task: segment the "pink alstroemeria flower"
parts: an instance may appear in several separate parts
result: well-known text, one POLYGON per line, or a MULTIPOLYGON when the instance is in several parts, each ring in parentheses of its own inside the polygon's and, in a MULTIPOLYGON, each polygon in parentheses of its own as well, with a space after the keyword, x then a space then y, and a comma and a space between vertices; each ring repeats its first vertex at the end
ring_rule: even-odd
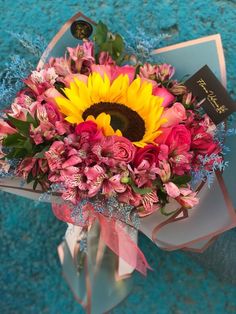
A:
POLYGON ((102 65, 110 65, 114 66, 116 64, 115 62, 110 55, 109 52, 105 51, 102 51, 99 55, 99 64, 102 65))
POLYGON ((175 68, 172 65, 164 63, 165 64, 158 65, 158 77, 161 81, 165 82, 164 81, 170 80, 173 76, 175 72, 175 68))
POLYGON ((50 170, 53 172, 62 168, 62 165, 64 161, 63 155, 65 151, 65 146, 64 142, 60 141, 55 141, 51 146, 49 150, 50 151, 45 152, 45 156, 48 162, 50 170))
POLYGON ((137 207, 141 205, 142 198, 140 194, 135 194, 130 186, 127 186, 127 188, 124 192, 117 195, 117 197, 119 201, 126 204, 130 204, 132 206, 137 207))
POLYGON ((155 190, 151 192, 146 194, 142 197, 142 203, 144 210, 143 210, 139 212, 138 213, 140 217, 143 217, 151 214, 158 208, 157 204, 159 200, 155 190))
POLYGON ((167 193, 171 198, 175 198, 179 196, 180 195, 180 191, 178 187, 172 182, 167 182, 169 183, 165 183, 164 186, 167 193))
POLYGON ((117 193, 122 193, 126 190, 127 186, 126 184, 122 184, 121 181, 121 176, 122 175, 118 174, 111 177, 112 178, 106 179, 104 180, 102 186, 102 194, 103 194, 108 197, 109 196, 115 195, 117 193))
POLYGON ((183 175, 187 173, 191 170, 191 164, 193 157, 193 152, 184 152, 184 151, 179 154, 171 156, 170 159, 171 164, 173 173, 179 175, 183 175))
POLYGON ((165 183, 169 181, 171 175, 171 171, 170 164, 165 160, 161 161, 160 161, 158 170, 157 171, 157 172, 161 179, 163 183, 165 183))
POLYGON ((134 171, 129 165, 128 168, 129 170, 133 179, 133 180, 138 187, 142 187, 145 185, 151 185, 154 180, 156 179, 157 169, 155 164, 150 164, 149 161, 145 160, 143 160, 138 166, 134 168, 134 171))
POLYGON ((22 178, 27 179, 28 176, 31 171, 35 165, 38 159, 29 157, 22 160, 17 168, 17 173, 16 171, 17 176, 24 177, 22 178))
POLYGON ((63 191, 62 195, 62 199, 66 200, 64 201, 69 201, 73 204, 76 205, 79 201, 80 199, 77 192, 77 188, 71 188, 73 187, 69 188, 68 188, 63 191))
POLYGON ((52 87, 48 89, 47 89, 44 94, 44 97, 45 101, 49 102, 50 103, 54 103, 56 106, 55 98, 57 97, 61 97, 62 95, 56 88, 52 87))
POLYGON ((23 80, 26 85, 34 92, 36 96, 38 96, 44 93, 48 88, 53 87, 54 87, 54 83, 55 83, 58 76, 56 73, 54 68, 49 68, 40 70, 36 71, 33 71, 32 73, 27 79, 23 80))
POLYGON ((141 78, 145 78, 149 80, 155 80, 157 79, 157 75, 159 71, 158 66, 159 65, 154 65, 147 63, 144 64, 144 65, 140 67, 140 76, 141 78))
POLYGON ((104 169, 100 166, 98 165, 96 165, 92 167, 86 167, 84 170, 84 174, 87 178, 88 194, 89 197, 92 197, 96 195, 100 190, 102 186, 102 184, 105 178, 107 178, 107 176, 104 169))
POLYGON ((65 77, 66 76, 72 74, 71 70, 69 66, 69 64, 66 58, 65 57, 61 57, 59 58, 50 58, 48 64, 55 69, 57 75, 65 77))
POLYGON ((186 188, 180 188, 180 197, 179 195, 176 199, 179 203, 179 204, 185 208, 189 209, 195 206, 199 203, 199 199, 196 197, 197 193, 192 191, 189 186, 186 188))
POLYGON ((76 48, 72 48, 68 47, 67 49, 69 53, 69 62, 73 72, 78 72, 82 74, 89 74, 91 71, 91 65, 95 62, 94 55, 94 43, 90 41, 85 41, 82 45, 78 45, 76 48), (71 62, 73 60, 74 64, 71 62))
POLYGON ((9 125, 7 122, 2 119, 0 119, 0 135, 4 135, 17 133, 17 130, 9 125))
POLYGON ((78 187, 80 191, 85 191, 88 189, 88 185, 86 181, 87 181, 85 175, 79 172, 80 170, 78 169, 80 168, 72 167, 69 169, 67 169, 67 171, 62 173, 68 173, 68 170, 70 173, 66 175, 63 175, 63 181, 66 187, 69 188, 73 188, 78 187), (70 171, 71 168, 74 168, 74 170, 70 171))

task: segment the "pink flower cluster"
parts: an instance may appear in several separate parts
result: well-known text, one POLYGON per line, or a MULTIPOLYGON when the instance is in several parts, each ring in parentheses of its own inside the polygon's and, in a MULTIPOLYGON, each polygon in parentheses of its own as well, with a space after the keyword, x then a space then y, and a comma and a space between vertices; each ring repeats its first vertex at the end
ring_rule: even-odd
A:
MULTIPOLYGON (((196 138, 199 130, 190 128, 187 113, 182 104, 176 103, 166 110, 165 115, 171 117, 163 130, 162 135, 156 139, 158 145, 149 144, 142 148, 137 148, 127 139, 121 136, 113 136, 105 137, 93 121, 88 121, 77 125, 74 134, 70 134, 61 141, 56 141, 45 154, 50 170, 49 180, 54 183, 62 183, 65 189, 62 196, 65 200, 69 200, 75 204, 85 197, 90 198, 102 193, 105 197, 116 196, 119 201, 136 207, 141 215, 147 215, 160 208, 161 204, 158 194, 159 189, 165 192, 169 198, 173 198, 183 206, 187 208, 191 208, 198 203, 196 193, 192 191, 189 185, 178 186, 171 180, 175 177, 189 174, 194 160, 197 159, 198 155, 204 153, 201 149, 195 149, 198 144, 202 147, 206 147, 210 134, 204 129, 204 136, 196 142, 196 138), (139 193, 147 189, 147 193, 139 193)), ((212 154, 218 152, 219 148, 211 136, 208 148, 212 154)), ((201 132, 204 124, 208 129, 206 118, 202 121, 201 132)))
MULTIPOLYGON (((135 76, 136 67, 127 65, 119 67, 107 52, 100 52, 98 65, 95 61, 93 42, 87 41, 75 48, 67 48, 67 53, 64 58, 51 58, 44 68, 32 72, 30 76, 24 81, 26 85, 25 89, 19 92, 11 107, 6 113, 17 120, 26 122, 30 119, 29 138, 33 148, 43 147, 44 153, 40 158, 36 153, 23 157, 15 171, 17 175, 27 180, 30 174, 32 178, 36 178, 45 190, 53 183, 59 183, 63 185, 62 198, 75 204, 86 198, 92 198, 99 194, 106 198, 114 196, 121 202, 135 206, 141 216, 149 214, 163 206, 173 198, 183 207, 190 208, 199 203, 196 194, 191 188, 187 181, 180 183, 182 178, 190 176, 192 170, 197 171, 200 166, 201 157, 213 154, 220 156, 220 148, 214 137, 215 126, 206 115, 202 117, 193 109, 195 101, 184 85, 172 79, 174 72, 174 68, 167 64, 157 65, 145 64, 141 66, 137 75, 143 80, 151 82, 153 95, 162 96, 164 109, 163 116, 167 121, 161 128, 162 134, 155 140, 155 144, 150 144, 142 148, 135 147, 127 138, 120 136, 105 136, 93 121, 83 122, 75 126, 67 123, 55 104, 54 97, 61 95, 61 87, 67 87, 71 81, 76 76, 85 81, 90 73, 96 71, 102 75, 106 73, 111 81, 120 74, 128 74, 131 83, 135 76)), ((0 120, 0 134, 2 141, 6 136, 18 133, 16 127, 7 119, 0 120)), ((213 161, 205 166, 211 170, 213 166, 213 161)), ((10 168, 4 164, 5 169, 10 168)))

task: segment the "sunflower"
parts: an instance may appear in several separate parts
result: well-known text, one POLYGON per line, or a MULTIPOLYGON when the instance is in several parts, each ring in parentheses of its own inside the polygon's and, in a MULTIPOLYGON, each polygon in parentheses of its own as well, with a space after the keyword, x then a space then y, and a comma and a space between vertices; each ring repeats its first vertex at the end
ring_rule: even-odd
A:
POLYGON ((120 74, 112 83, 106 74, 102 76, 95 72, 90 74, 86 83, 78 78, 76 78, 70 83, 70 87, 63 90, 67 98, 58 96, 55 100, 61 112, 66 116, 65 118, 69 123, 78 124, 84 121, 90 120, 94 121, 103 132, 105 136, 115 135, 121 135, 129 139, 135 146, 142 147, 149 143, 154 143, 155 138, 161 134, 160 127, 167 120, 161 118, 164 107, 162 106, 163 98, 152 95, 152 84, 148 82, 143 81, 139 78, 134 79, 131 84, 127 75, 120 74))

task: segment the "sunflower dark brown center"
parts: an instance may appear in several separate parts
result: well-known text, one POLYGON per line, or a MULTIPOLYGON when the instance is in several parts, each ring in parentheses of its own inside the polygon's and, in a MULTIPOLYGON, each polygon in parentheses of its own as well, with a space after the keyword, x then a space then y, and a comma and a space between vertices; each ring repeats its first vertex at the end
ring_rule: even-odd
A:
POLYGON ((111 115, 111 125, 114 130, 119 129, 122 133, 122 135, 129 139, 129 140, 133 142, 142 140, 145 133, 145 125, 144 120, 140 117, 138 113, 129 108, 124 105, 117 103, 103 102, 99 102, 101 103, 94 104, 89 108, 85 110, 82 116, 85 121, 90 114, 96 118, 99 114, 104 113, 111 115))

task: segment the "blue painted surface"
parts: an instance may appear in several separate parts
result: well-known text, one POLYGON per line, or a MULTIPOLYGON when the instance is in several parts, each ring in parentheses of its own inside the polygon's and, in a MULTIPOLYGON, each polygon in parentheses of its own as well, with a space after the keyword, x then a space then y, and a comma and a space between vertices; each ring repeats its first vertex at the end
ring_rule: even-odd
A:
MULTIPOLYGON (((78 11, 82 11, 96 21, 101 19, 117 30, 121 27, 132 30, 139 25, 151 36, 165 31, 173 36, 169 39, 160 43, 160 46, 216 33, 221 33, 225 50, 228 73, 228 87, 232 95, 236 96, 236 60, 235 56, 236 34, 233 29, 236 19, 236 1, 216 0, 194 1, 186 6, 186 1, 140 1, 91 1, 66 1, 0 0, 1 14, 0 26, 1 34, 1 50, 0 66, 1 70, 8 57, 9 53, 26 53, 19 44, 4 31, 8 29, 19 32, 26 31, 43 35, 48 41, 66 20, 78 11)), ((63 236, 66 226, 54 217, 49 207, 45 205, 36 206, 33 202, 14 196, 1 193, 0 218, 1 254, 0 277, 0 312, 5 314, 52 313, 66 314, 83 313, 80 306, 74 300, 67 285, 61 277, 59 261, 57 257, 56 248, 63 236)), ((128 297, 126 301, 112 312, 117 313, 148 313, 167 314, 236 313, 236 286, 226 282, 235 280, 235 231, 233 230, 224 236, 202 256, 194 256, 195 260, 185 253, 181 252, 168 253, 160 250, 144 237, 140 237, 140 245, 154 270, 146 279, 136 274, 134 293, 128 297), (216 271, 214 273, 199 265, 196 260, 216 271)))

